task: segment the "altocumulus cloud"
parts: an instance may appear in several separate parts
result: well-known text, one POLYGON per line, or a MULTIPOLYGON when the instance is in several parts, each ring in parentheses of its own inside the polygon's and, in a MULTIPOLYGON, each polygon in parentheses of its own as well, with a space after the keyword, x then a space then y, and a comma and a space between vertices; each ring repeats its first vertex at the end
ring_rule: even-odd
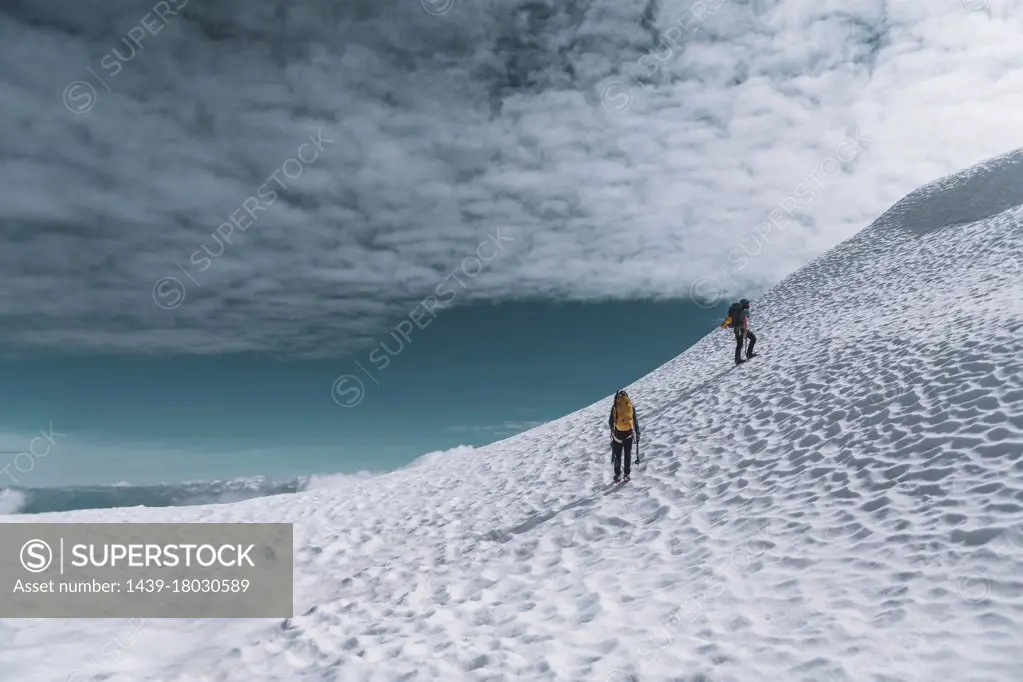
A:
POLYGON ((1017 38, 1023 0, 893 3, 878 0, 486 1, 481 2, 197 0, 165 2, 13 0, 0 13, 0 175, 4 190, 0 344, 11 348, 199 353, 243 349, 314 355, 352 351, 400 318, 498 226, 517 241, 463 293, 459 301, 528 297, 685 296, 699 279, 716 276, 738 247, 818 168, 819 187, 732 273, 728 287, 761 289, 858 230, 905 193, 935 177, 1022 145, 1023 80, 1017 38), (185 299, 168 311, 154 304, 154 283, 165 276, 181 280, 185 299), (284 166, 318 130, 329 140, 312 163, 284 166), (870 140, 838 165, 826 165, 844 140, 870 140), (602 105, 601 90, 618 80, 618 110, 602 105), (200 273, 192 256, 204 247, 219 255, 200 273), (250 220, 239 210, 276 192, 250 220), (237 225, 223 245, 214 237, 226 222, 237 225))

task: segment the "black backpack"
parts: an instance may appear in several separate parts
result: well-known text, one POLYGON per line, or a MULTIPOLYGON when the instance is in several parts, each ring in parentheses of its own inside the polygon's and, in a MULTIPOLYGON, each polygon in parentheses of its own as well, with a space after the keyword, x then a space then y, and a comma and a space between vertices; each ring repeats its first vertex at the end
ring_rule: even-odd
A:
POLYGON ((729 309, 728 314, 733 324, 729 325, 733 328, 741 328, 741 324, 744 314, 744 310, 739 302, 734 302, 729 309))

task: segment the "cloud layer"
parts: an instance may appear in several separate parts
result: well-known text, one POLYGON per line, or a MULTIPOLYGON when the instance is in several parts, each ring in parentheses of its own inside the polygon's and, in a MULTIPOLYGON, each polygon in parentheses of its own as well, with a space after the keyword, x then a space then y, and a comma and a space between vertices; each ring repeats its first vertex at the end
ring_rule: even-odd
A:
POLYGON ((447 280, 456 294, 450 303, 514 298, 697 297, 762 289, 859 230, 906 193, 941 175, 1022 145, 1023 68, 1017 41, 1023 0, 893 3, 882 0, 513 1, 401 0, 290 3, 255 0, 74 3, 24 0, 6 4, 0 19, 0 173, 4 186, 0 344, 21 350, 186 353, 249 350, 320 356, 346 353, 376 337, 447 280))

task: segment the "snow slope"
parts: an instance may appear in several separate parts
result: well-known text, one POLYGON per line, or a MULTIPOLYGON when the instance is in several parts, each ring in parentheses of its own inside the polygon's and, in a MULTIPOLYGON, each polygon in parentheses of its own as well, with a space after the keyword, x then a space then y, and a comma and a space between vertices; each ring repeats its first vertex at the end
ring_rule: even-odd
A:
POLYGON ((752 306, 761 357, 733 370, 731 333, 715 330, 694 347, 629 387, 646 432, 632 485, 605 493, 610 474, 606 418, 614 385, 599 403, 486 448, 430 458, 398 472, 336 487, 218 506, 119 510, 7 517, 4 521, 287 521, 296 523, 295 618, 288 621, 0 621, 0 679, 21 682, 181 682, 273 680, 478 680, 655 681, 1023 680, 1023 338, 1023 210, 1004 198, 1023 157, 1016 153, 909 195, 863 232, 792 275, 752 306), (961 188, 968 184, 970 197, 992 195, 986 203, 964 201, 961 188))

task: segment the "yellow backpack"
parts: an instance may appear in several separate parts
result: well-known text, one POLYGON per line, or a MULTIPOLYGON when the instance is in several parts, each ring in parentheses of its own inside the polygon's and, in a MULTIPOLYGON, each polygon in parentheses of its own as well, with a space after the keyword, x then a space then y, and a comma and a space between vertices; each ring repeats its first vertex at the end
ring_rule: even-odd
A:
POLYGON ((633 408, 630 398, 626 395, 618 395, 615 405, 615 428, 620 431, 631 431, 633 428, 633 408))

